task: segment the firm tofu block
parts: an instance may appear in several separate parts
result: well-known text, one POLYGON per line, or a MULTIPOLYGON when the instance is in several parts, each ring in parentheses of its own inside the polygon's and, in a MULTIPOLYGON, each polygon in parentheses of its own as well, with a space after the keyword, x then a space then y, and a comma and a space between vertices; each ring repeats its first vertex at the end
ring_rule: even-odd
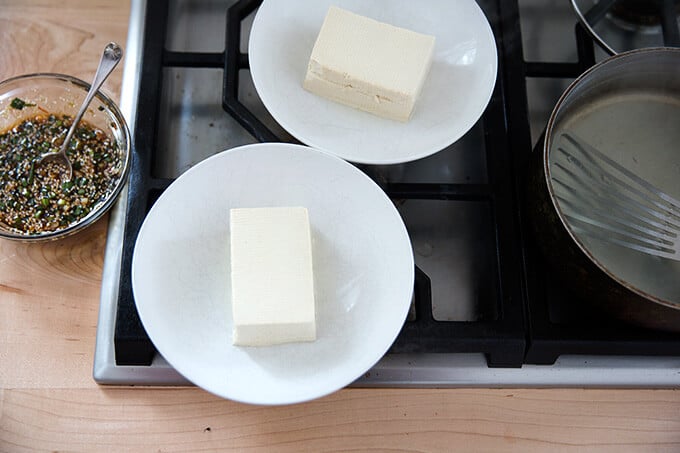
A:
POLYGON ((346 105, 390 119, 406 122, 410 119, 431 65, 435 41, 434 37, 384 23, 332 6, 326 16, 312 51, 303 87, 312 93, 346 105))
POLYGON ((230 210, 230 240, 233 329, 233 344, 240 346, 265 346, 293 342, 314 341, 316 336, 315 307, 310 226, 307 209, 303 207, 274 207, 270 208, 243 208, 230 210))

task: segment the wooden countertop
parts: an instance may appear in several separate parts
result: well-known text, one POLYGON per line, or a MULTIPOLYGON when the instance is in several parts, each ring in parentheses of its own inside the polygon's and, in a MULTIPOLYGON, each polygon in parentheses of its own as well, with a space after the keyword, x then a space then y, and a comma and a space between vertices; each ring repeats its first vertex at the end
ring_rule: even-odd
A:
MULTIPOLYGON (((29 245, 0 240, 0 451, 214 451, 219 449, 280 451, 377 450, 404 451, 591 451, 680 451, 680 390, 494 389, 347 389, 306 404, 274 408, 250 406, 222 400, 196 388, 99 387, 91 378, 106 227, 106 218, 77 236, 55 243, 29 245)), ((96 69, 100 50, 110 39, 125 44, 130 0, 82 0, 46 1, 0 0, 0 79, 35 71, 68 73, 89 80, 96 69)), ((104 88, 118 98, 123 69, 117 69, 104 88)))

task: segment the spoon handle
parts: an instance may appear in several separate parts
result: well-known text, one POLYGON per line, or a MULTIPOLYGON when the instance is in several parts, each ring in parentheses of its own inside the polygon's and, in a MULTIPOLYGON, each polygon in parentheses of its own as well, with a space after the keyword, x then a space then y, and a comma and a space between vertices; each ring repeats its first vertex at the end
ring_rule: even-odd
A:
POLYGON ((70 141, 78 123, 82 118, 95 94, 122 58, 123 54, 122 48, 116 42, 110 42, 105 48, 100 60, 99 65, 92 83, 84 101, 73 122, 63 142, 61 151, 65 152, 67 146, 70 141))

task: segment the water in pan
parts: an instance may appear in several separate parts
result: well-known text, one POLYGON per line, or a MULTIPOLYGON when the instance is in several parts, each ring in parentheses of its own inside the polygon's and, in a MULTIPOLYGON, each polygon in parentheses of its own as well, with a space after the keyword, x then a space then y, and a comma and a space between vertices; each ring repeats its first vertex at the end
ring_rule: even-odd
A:
MULTIPOLYGON (((608 96, 596 102, 559 126, 557 131, 570 131, 626 168, 675 198, 680 198, 680 160, 676 151, 680 136, 680 104, 667 96, 645 92, 635 92, 627 95, 608 96)), ((641 290, 667 301, 680 303, 680 262, 645 254, 579 233, 579 238, 596 259, 615 276, 641 290)), ((564 154, 555 151, 561 143, 558 132, 554 139, 550 154, 551 173, 553 177, 568 178, 556 166, 559 162, 569 167, 564 154)), ((554 184, 555 193, 571 201, 572 195, 558 184, 554 184)), ((569 212, 570 207, 566 205, 562 208, 569 212)))

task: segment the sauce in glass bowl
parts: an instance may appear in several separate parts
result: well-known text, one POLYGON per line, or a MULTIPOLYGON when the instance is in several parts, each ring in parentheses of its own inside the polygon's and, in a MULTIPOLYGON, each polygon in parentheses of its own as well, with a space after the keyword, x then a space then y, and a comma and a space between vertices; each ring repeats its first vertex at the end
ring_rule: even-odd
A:
MULTIPOLYGON (((82 219, 104 200, 113 189, 121 172, 121 159, 117 144, 109 138, 105 132, 81 120, 69 145, 67 154, 73 166, 73 178, 68 181, 64 180, 65 168, 57 162, 47 161, 37 166, 36 160, 44 153, 58 151, 72 122, 72 117, 62 114, 43 113, 25 120, 10 129, 0 133, 0 221, 18 233, 31 235, 64 228, 82 219)), ((12 104, 17 108, 23 108, 25 102, 16 97, 12 104)))
POLYGON ((97 91, 79 123, 77 129, 69 144, 67 155, 73 166, 73 176, 69 181, 65 162, 51 158, 38 163, 38 158, 46 153, 58 151, 75 116, 90 88, 90 84, 69 75, 48 73, 37 73, 14 77, 0 82, 0 238, 20 241, 35 242, 59 239, 72 235, 91 225, 104 215, 114 204, 126 185, 130 167, 132 150, 130 134, 125 119, 117 105, 101 91, 97 91))

